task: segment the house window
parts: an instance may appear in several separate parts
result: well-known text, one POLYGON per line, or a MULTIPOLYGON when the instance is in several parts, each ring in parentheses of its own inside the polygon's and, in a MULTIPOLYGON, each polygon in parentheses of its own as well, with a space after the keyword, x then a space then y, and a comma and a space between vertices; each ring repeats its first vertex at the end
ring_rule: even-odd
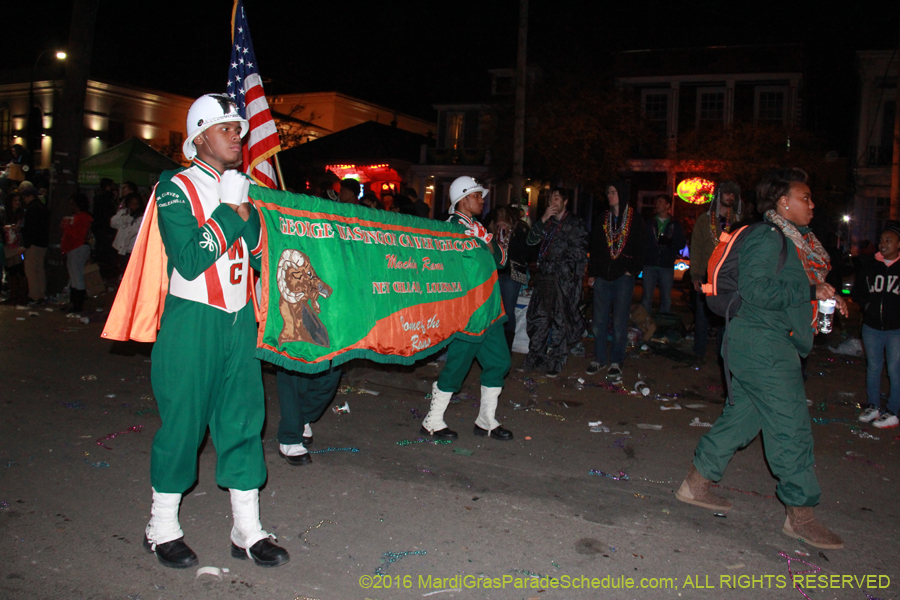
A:
POLYGON ((699 122, 724 122, 725 114, 725 93, 724 88, 701 88, 698 92, 697 98, 698 106, 697 114, 699 122))
POLYGON ((787 88, 780 86, 761 86, 756 88, 755 115, 755 121, 784 123, 787 111, 787 88))
POLYGON ((651 92, 644 95, 644 111, 647 118, 652 121, 667 121, 668 115, 668 98, 669 96, 667 92, 660 93, 656 92, 651 92))
POLYGON ((645 116, 650 123, 651 127, 656 131, 658 139, 662 141, 666 140, 668 132, 669 99, 670 95, 669 90, 663 89, 642 90, 642 103, 645 116))

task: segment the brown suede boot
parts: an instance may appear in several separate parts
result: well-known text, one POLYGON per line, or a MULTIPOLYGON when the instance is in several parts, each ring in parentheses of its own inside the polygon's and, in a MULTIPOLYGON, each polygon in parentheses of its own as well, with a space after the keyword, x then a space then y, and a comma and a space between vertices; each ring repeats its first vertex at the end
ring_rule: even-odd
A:
POLYGON ((703 477, 692 464, 688 474, 675 495, 678 500, 690 504, 714 510, 726 512, 732 508, 732 502, 709 491, 711 482, 703 477))
POLYGON ((794 507, 786 506, 787 517, 782 532, 791 537, 797 538, 814 547, 825 549, 840 549, 844 547, 842 539, 824 526, 815 519, 813 507, 794 507))

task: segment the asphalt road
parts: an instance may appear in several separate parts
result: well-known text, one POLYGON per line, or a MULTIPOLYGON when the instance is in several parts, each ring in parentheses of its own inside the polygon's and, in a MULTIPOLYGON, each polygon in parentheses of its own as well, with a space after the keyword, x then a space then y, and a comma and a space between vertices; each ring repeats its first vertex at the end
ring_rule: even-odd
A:
MULTIPOLYGON (((140 544, 150 508, 149 449, 159 422, 149 380, 149 347, 100 340, 101 320, 82 325, 57 311, 26 311, 0 306, 0 598, 95 599, 244 598, 337 600, 405 598, 511 599, 802 598, 788 574, 809 571, 817 577, 801 584, 810 599, 900 598, 897 478, 899 431, 856 427, 857 402, 864 400, 864 359, 837 356, 819 344, 810 360, 808 386, 822 499, 816 515, 845 539, 846 549, 821 552, 781 533, 785 510, 773 496, 775 483, 765 463, 760 438, 735 456, 721 484, 735 506, 725 517, 675 501, 673 493, 688 470, 695 444, 707 429, 689 426, 693 419, 713 423, 724 405, 716 365, 692 369, 657 355, 633 355, 625 364, 625 390, 641 376, 653 393, 647 398, 606 390, 600 377, 583 374, 588 360, 574 357, 556 381, 512 372, 497 415, 516 438, 506 443, 474 437, 470 430, 477 411, 478 367, 473 368, 458 402, 450 405, 447 422, 460 433, 459 441, 440 445, 418 442, 419 421, 429 407, 425 395, 439 367, 381 368, 370 363, 349 365, 336 404, 349 403, 349 414, 327 413, 314 427, 313 464, 293 468, 278 457, 275 436, 279 412, 273 372, 264 372, 268 415, 263 435, 269 478, 261 493, 262 524, 292 553, 289 564, 266 570, 229 557, 231 517, 228 493, 214 485, 215 450, 210 442, 201 449, 199 482, 184 498, 180 516, 186 539, 200 557, 200 565, 221 569, 221 576, 163 568, 140 544), (591 433, 588 422, 601 420, 610 433, 591 433), (638 428, 639 424, 662 425, 660 430, 638 428)), ((110 302, 101 296, 90 307, 110 302)))

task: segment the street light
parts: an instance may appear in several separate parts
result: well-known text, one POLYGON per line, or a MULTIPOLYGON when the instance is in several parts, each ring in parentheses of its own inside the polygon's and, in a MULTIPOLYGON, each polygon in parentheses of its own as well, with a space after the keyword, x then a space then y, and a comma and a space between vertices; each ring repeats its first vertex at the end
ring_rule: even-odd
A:
MULTIPOLYGON (((37 67, 42 57, 49 52, 54 51, 53 49, 46 49, 39 54, 34 64, 32 71, 29 88, 27 120, 26 127, 26 144, 28 147, 28 151, 32 153, 32 158, 35 149, 34 146, 38 143, 36 139, 34 123, 34 86, 37 67)), ((55 55, 58 60, 65 60, 67 56, 66 52, 62 51, 55 51, 55 55)))

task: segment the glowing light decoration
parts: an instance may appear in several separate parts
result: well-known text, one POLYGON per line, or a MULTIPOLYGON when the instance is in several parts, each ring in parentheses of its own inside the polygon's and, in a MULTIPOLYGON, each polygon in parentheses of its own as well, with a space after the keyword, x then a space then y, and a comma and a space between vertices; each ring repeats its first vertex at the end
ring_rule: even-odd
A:
POLYGON ((693 177, 682 181, 678 184, 676 192, 681 199, 692 204, 702 204, 709 203, 713 198, 713 194, 715 185, 713 181, 698 177, 693 177))

